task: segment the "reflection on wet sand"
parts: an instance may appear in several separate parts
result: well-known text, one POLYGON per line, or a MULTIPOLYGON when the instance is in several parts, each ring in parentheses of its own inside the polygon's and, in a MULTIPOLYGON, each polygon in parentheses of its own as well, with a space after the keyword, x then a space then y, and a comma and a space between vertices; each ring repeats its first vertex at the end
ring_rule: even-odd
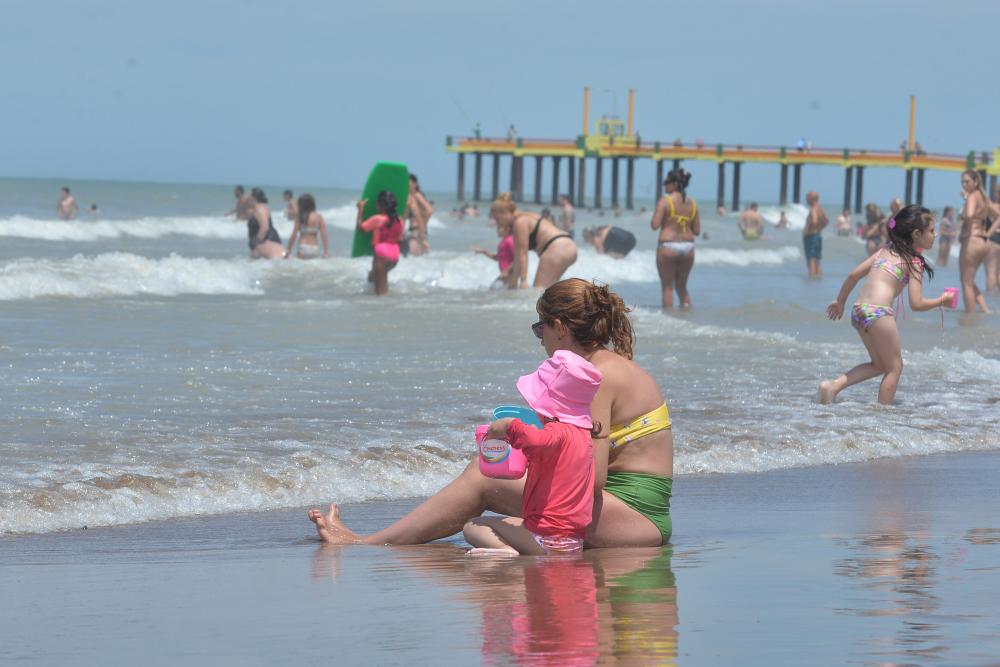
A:
POLYGON ((854 539, 845 541, 844 545, 855 554, 836 562, 834 572, 839 575, 858 579, 857 586, 874 594, 874 598, 859 602, 858 607, 839 609, 840 613, 858 616, 883 617, 899 617, 899 623, 891 637, 877 637, 867 643, 874 645, 865 653, 886 658, 903 654, 907 659, 941 657, 947 650, 944 633, 939 623, 941 599, 934 593, 939 589, 935 564, 939 559, 931 547, 925 518, 918 514, 908 514, 899 509, 886 510, 872 514, 872 527, 854 539))
MULTIPOLYGON (((471 559, 450 545, 394 548, 387 559, 379 559, 374 575, 398 576, 411 573, 454 589, 457 598, 475 607, 483 664, 561 665, 672 665, 676 661, 678 610, 675 578, 671 568, 672 548, 589 550, 581 557, 525 557, 498 559, 471 559)), ((313 576, 338 578, 341 547, 319 547, 313 561, 313 576)))

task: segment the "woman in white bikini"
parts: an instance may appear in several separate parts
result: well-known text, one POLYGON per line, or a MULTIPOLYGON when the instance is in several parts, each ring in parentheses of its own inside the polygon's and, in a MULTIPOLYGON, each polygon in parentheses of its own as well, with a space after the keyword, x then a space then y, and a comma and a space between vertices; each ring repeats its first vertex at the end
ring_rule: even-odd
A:
POLYGON ((284 258, 289 258, 298 240, 297 255, 298 259, 312 259, 320 256, 320 240, 322 240, 322 258, 329 257, 329 244, 327 228, 323 216, 316 211, 316 203, 314 197, 308 192, 299 197, 296 206, 296 216, 295 223, 284 258))
POLYGON ((689 172, 679 168, 669 171, 665 183, 666 193, 657 204, 651 223, 651 228, 659 231, 656 263, 662 290, 662 304, 664 308, 673 308, 673 293, 675 288, 683 308, 691 307, 691 300, 687 288, 687 282, 694 263, 694 239, 700 235, 700 218, 696 201, 686 197, 685 192, 691 177, 689 172))

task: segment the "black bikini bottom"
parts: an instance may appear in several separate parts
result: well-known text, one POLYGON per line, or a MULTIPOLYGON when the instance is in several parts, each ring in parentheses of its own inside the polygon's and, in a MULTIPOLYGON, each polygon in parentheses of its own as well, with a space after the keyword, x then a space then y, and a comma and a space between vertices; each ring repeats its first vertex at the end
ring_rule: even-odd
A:
POLYGON ((551 238, 537 253, 540 258, 542 255, 553 242, 559 239, 564 238, 573 239, 569 234, 560 234, 551 238))

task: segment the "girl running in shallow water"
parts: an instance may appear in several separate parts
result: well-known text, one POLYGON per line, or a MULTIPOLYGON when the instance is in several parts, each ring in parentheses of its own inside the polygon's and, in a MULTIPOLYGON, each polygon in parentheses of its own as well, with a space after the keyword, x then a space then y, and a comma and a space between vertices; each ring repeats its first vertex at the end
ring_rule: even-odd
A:
POLYGON ((835 379, 822 382, 819 389, 819 400, 823 403, 832 403, 839 392, 847 387, 879 375, 883 375, 878 395, 879 403, 888 404, 893 401, 903 367, 900 338, 891 304, 898 296, 901 307, 903 288, 907 286, 911 309, 915 311, 926 311, 952 301, 952 294, 946 293, 936 299, 924 299, 922 276, 933 277, 933 270, 921 253, 932 248, 935 238, 935 220, 930 210, 918 205, 911 205, 902 209, 887 222, 888 243, 854 269, 845 280, 838 296, 826 309, 830 320, 841 318, 847 298, 861 277, 866 278, 852 309, 851 320, 870 355, 871 361, 857 366, 835 379))
POLYGON ((591 422, 590 406, 603 378, 597 368, 580 356, 567 350, 559 350, 543 362, 535 372, 521 377, 516 384, 518 389, 545 426, 540 430, 517 419, 506 418, 495 421, 489 427, 486 438, 507 440, 512 447, 522 450, 529 463, 520 517, 478 517, 467 521, 463 530, 466 540, 474 547, 468 555, 536 555, 581 553, 585 536, 592 519, 595 472, 592 436, 601 430, 591 422))

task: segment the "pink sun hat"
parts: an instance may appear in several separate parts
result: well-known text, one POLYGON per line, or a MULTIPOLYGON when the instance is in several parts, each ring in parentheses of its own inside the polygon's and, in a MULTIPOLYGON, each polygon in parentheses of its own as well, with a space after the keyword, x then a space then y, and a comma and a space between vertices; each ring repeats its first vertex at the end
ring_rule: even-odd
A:
POLYGON ((595 366, 575 353, 565 350, 558 350, 541 364, 535 372, 518 378, 517 388, 529 405, 540 415, 566 423, 588 429, 593 427, 590 411, 590 405, 601 383, 602 375, 595 366))

